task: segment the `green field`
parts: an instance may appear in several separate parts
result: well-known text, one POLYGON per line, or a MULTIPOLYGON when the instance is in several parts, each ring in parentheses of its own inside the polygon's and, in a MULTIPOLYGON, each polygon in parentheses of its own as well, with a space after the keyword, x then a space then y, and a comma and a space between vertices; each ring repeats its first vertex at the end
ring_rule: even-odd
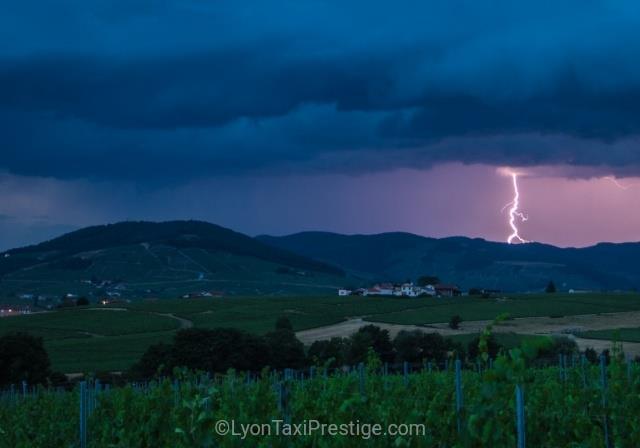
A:
POLYGON ((597 330, 584 332, 579 334, 580 337, 592 339, 613 340, 629 342, 640 342, 640 328, 621 328, 617 329, 597 330))
POLYGON ((171 342, 175 331, 165 331, 139 334, 133 334, 101 338, 63 339, 49 340, 45 341, 45 346, 50 356, 54 369, 65 373, 84 372, 124 371, 139 358, 150 345, 162 342, 171 342))
POLYGON ((480 320, 490 320, 502 313, 509 313, 511 317, 558 317, 582 314, 596 314, 640 310, 640 295, 634 294, 519 294, 497 299, 486 299, 467 297, 429 300, 424 306, 390 313, 383 316, 374 316, 368 320, 388 323, 420 325, 441 322, 447 322, 453 314, 459 314, 465 321, 480 320))
POLYGON ((97 309, 88 308, 67 310, 4 318, 0 319, 0 335, 13 331, 24 331, 42 337, 55 369, 64 372, 115 370, 125 369, 146 350, 149 345, 158 342, 171 340, 175 331, 180 327, 180 322, 173 318, 146 312, 139 312, 131 310, 97 309))
POLYGON ((130 334, 145 333, 176 329, 180 326, 178 321, 169 317, 149 313, 103 308, 86 308, 84 309, 64 309, 59 311, 39 313, 5 318, 0 321, 0 334, 12 331, 25 331, 50 339, 56 339, 86 337, 103 337, 130 334))
MULTIPOLYGON (((340 297, 251 297, 140 301, 99 309, 92 308, 64 310, 0 319, 0 334, 12 331, 25 331, 43 337, 55 369, 66 372, 124 370, 136 361, 149 345, 162 341, 169 341, 180 327, 191 326, 202 328, 233 327, 260 334, 270 331, 279 316, 286 315, 297 331, 341 322, 350 318, 363 317, 370 322, 422 325, 448 321, 452 315, 459 314, 465 321, 494 319, 499 314, 507 312, 513 317, 570 315, 640 310, 640 296, 628 294, 595 294, 591 295, 549 294, 530 294, 497 299, 462 297, 445 299, 440 298, 340 297)), ((621 331, 621 340, 640 340, 640 329, 621 331)), ((612 338, 613 332, 589 332, 587 337, 612 338)), ((458 336, 463 342, 474 335, 458 336)), ((502 342, 505 346, 518 345, 502 342)), ((513 335, 506 338, 520 338, 513 335)))

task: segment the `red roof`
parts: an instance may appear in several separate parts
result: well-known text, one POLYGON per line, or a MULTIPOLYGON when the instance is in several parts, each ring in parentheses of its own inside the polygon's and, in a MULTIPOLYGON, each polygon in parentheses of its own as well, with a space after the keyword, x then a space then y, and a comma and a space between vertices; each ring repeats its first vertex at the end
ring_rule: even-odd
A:
POLYGON ((439 284, 435 286, 435 289, 444 290, 456 290, 460 289, 455 285, 449 284, 439 284))

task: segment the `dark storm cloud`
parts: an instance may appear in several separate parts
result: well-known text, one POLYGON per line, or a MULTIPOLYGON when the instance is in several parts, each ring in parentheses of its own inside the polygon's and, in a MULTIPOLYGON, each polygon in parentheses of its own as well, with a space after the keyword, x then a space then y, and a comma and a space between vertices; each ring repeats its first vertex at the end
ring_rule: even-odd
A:
POLYGON ((347 59, 282 61, 270 53, 270 46, 258 46, 250 50, 225 51, 168 56, 144 60, 98 60, 92 57, 48 56, 42 59, 9 62, 0 67, 0 82, 4 107, 22 111, 54 112, 59 118, 76 118, 107 127, 141 129, 170 129, 180 127, 214 128, 243 117, 257 119, 287 115, 295 108, 308 103, 335 104, 340 110, 390 108, 400 106, 384 98, 386 85, 391 84, 391 76, 386 68, 391 61, 379 60, 374 56, 347 59))
POLYGON ((16 173, 56 176, 179 180, 191 176, 289 168, 358 171, 453 161, 527 165, 570 164, 640 172, 640 152, 635 149, 640 126, 640 64, 635 56, 640 48, 640 10, 634 2, 491 2, 492 8, 481 2, 398 2, 394 3, 293 1, 263 2, 154 2, 141 0, 122 2, 64 0, 60 2, 16 2, 0 15, 0 112, 3 151, 0 167, 16 173))

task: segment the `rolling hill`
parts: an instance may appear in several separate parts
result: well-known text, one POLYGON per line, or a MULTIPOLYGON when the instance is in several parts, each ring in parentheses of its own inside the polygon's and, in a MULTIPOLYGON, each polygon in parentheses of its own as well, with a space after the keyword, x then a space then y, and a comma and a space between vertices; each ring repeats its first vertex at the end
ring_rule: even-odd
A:
POLYGON ((305 232, 282 237, 262 236, 253 238, 213 224, 198 221, 126 222, 85 228, 36 245, 14 249, 0 254, 0 299, 15 301, 16 297, 38 295, 57 297, 70 293, 95 299, 107 296, 129 298, 175 297, 194 292, 209 291, 226 295, 331 294, 341 285, 365 285, 375 281, 403 281, 427 274, 436 275, 446 282, 456 283, 465 288, 477 287, 510 291, 540 291, 552 279, 561 290, 628 290, 640 287, 640 243, 602 243, 588 248, 562 248, 536 243, 513 245, 463 237, 429 238, 407 233, 389 233, 374 235, 345 235, 323 232, 305 232))
POLYGON ((70 293, 97 298, 108 294, 113 297, 175 297, 187 293, 212 290, 227 294, 265 294, 329 290, 342 283, 344 274, 341 269, 263 243, 253 238, 210 223, 195 221, 174 221, 161 223, 143 222, 127 222, 85 228, 37 245, 10 250, 0 255, 0 296, 11 297, 22 295, 59 295, 70 293))
POLYGON ((640 243, 602 243, 588 248, 560 248, 549 245, 537 243, 514 245, 464 237, 429 238, 407 233, 388 233, 373 235, 345 235, 323 232, 305 232, 282 237, 258 236, 259 240, 276 247, 339 266, 351 273, 373 280, 405 281, 425 274, 436 275, 444 281, 456 283, 465 288, 477 287, 513 291, 540 291, 552 279, 560 289, 623 290, 640 288, 640 243))

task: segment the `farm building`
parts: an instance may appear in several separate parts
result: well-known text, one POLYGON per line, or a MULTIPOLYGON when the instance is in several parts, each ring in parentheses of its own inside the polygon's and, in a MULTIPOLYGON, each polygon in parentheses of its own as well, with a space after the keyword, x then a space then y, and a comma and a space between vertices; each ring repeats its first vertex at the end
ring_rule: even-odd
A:
POLYGON ((434 286, 428 285, 423 287, 414 285, 413 283, 407 283, 394 285, 390 283, 381 283, 368 288, 360 288, 354 291, 344 288, 338 290, 338 295, 341 296, 353 295, 372 296, 385 296, 408 297, 435 296, 436 292, 434 286))
POLYGON ((437 284, 434 288, 436 293, 438 296, 449 297, 457 296, 461 295, 461 291, 456 285, 446 284, 437 284))

